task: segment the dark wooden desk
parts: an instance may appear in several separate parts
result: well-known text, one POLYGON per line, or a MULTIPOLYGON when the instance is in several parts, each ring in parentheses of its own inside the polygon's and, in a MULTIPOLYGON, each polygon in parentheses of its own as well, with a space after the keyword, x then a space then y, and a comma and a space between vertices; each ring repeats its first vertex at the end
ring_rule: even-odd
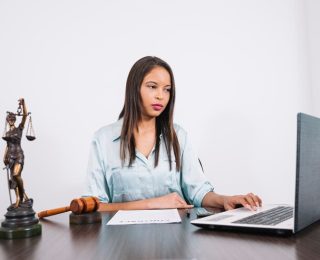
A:
POLYGON ((42 236, 17 240, 0 240, 0 259, 55 259, 59 260, 68 259, 271 259, 275 260, 298 259, 320 259, 320 222, 292 237, 277 237, 273 236, 205 230, 196 227, 190 224, 190 220, 196 218, 193 211, 189 219, 186 215, 186 211, 180 209, 180 214, 183 222, 179 224, 161 224, 117 226, 106 226, 106 222, 111 218, 113 214, 103 213, 103 224, 84 225, 80 226, 76 225, 69 226, 68 213, 51 217, 42 221, 42 236))

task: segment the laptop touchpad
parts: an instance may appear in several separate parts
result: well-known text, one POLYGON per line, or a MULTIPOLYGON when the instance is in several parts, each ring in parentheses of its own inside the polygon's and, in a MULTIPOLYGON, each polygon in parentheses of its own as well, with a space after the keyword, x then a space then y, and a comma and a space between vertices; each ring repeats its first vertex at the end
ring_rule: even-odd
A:
POLYGON ((215 216, 209 219, 208 221, 218 221, 228 218, 235 216, 233 215, 226 215, 228 214, 225 215, 215 216))

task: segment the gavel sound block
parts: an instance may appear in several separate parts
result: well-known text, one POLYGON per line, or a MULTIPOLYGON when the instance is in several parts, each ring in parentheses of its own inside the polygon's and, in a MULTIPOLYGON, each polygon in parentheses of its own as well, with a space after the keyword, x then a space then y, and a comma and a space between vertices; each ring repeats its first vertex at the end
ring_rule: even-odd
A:
POLYGON ((72 212, 69 217, 70 224, 87 224, 101 222, 101 215, 97 210, 99 206, 99 199, 95 197, 84 197, 86 198, 81 198, 72 200, 69 206, 54 209, 43 211, 38 213, 38 216, 40 219, 46 217, 66 212, 71 211, 73 211, 72 212))

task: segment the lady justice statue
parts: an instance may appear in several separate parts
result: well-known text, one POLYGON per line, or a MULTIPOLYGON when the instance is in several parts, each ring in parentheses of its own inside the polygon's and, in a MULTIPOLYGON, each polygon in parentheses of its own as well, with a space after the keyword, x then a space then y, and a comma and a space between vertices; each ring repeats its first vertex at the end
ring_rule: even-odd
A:
MULTIPOLYGON (((23 98, 18 101, 19 103, 17 113, 7 112, 5 132, 2 138, 7 142, 7 146, 5 150, 4 159, 4 163, 9 174, 10 170, 10 180, 8 175, 8 182, 10 199, 11 201, 11 196, 10 189, 14 189, 16 196, 16 202, 9 207, 15 208, 28 204, 32 203, 27 196, 24 189, 23 181, 21 175, 23 169, 24 163, 24 155, 23 151, 21 147, 21 140, 23 132, 27 117, 31 113, 28 113, 25 102, 23 98), (21 122, 16 128, 15 124, 17 116, 22 116, 21 122)), ((28 136, 27 135, 28 139, 33 139, 28 136)), ((29 126, 30 128, 30 120, 29 122, 29 126)))
POLYGON ((5 221, 1 223, 0 234, 0 238, 10 239, 17 238, 28 237, 41 234, 41 227, 33 209, 33 199, 29 199, 25 191, 23 181, 21 175, 24 164, 24 153, 21 147, 21 142, 23 131, 28 117, 29 115, 29 121, 27 129, 26 138, 31 141, 35 139, 30 113, 28 113, 24 99, 22 98, 18 100, 18 108, 16 113, 11 112, 7 112, 5 130, 2 138, 7 142, 7 146, 6 146, 3 160, 7 174, 9 192, 10 204, 5 215, 5 221), (16 199, 15 203, 12 203, 11 190, 15 190, 16 199), (22 118, 20 123, 16 128, 15 124, 18 116, 22 118))

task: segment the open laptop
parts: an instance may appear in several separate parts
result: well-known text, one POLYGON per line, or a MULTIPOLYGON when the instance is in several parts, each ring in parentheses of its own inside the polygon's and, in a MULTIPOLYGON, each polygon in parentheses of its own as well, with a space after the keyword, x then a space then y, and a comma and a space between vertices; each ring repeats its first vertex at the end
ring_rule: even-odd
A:
POLYGON ((240 230, 256 232, 263 232, 279 234, 292 234, 297 232, 312 224, 320 219, 320 206, 319 202, 320 198, 320 119, 303 113, 298 113, 297 118, 297 144, 296 167, 295 202, 295 206, 283 205, 264 205, 256 211, 251 211, 245 208, 240 208, 220 213, 191 221, 196 226, 215 229, 240 230))

